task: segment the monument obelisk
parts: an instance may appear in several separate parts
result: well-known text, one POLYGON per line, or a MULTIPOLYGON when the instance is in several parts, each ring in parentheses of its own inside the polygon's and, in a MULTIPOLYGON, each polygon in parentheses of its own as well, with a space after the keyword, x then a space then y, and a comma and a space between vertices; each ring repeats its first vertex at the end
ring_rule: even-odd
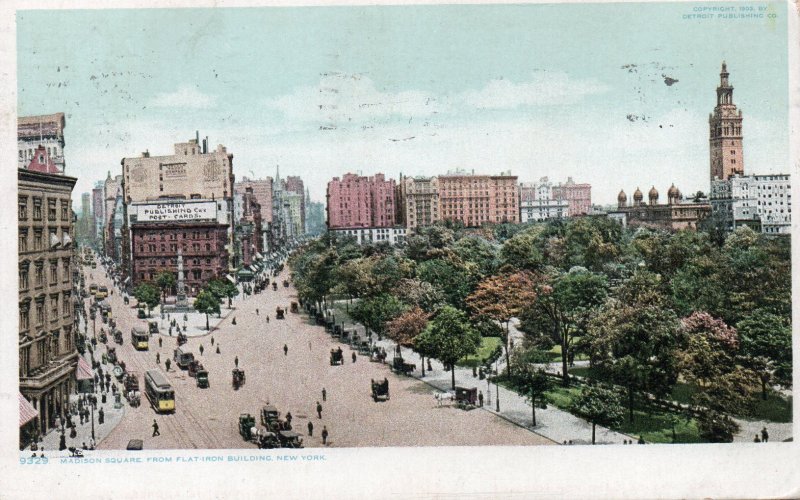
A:
POLYGON ((177 264, 178 271, 176 300, 175 307, 176 310, 189 310, 189 305, 185 291, 185 282, 182 253, 181 249, 178 249, 177 264))

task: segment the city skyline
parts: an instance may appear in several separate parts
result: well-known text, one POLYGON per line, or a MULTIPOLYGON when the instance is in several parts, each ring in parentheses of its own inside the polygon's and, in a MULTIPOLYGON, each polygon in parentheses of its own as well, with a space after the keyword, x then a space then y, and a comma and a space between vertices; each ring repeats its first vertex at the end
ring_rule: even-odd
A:
MULTIPOLYGON (((128 11, 23 11, 18 14, 19 116, 65 111, 66 117, 67 176, 80 172, 76 192, 90 191, 95 181, 119 173, 119 160, 148 150, 155 155, 168 153, 171 144, 192 138, 196 130, 210 139, 209 149, 222 142, 233 153, 236 178, 273 176, 277 164, 285 174, 304 177, 313 200, 323 200, 326 181, 347 172, 384 173, 388 178, 443 173, 457 167, 489 175, 509 170, 525 183, 547 176, 559 182, 570 176, 592 185, 595 203, 613 204, 620 189, 678 186, 683 192, 708 191, 708 114, 713 110, 722 60, 727 61, 736 103, 744 113, 746 173, 788 173, 788 110, 785 25, 764 31, 766 20, 697 22, 683 19, 693 4, 645 4, 634 9, 610 4, 580 5, 358 7, 128 11), (58 16, 67 52, 49 50, 51 41, 31 35, 50 16, 58 16), (578 14, 606 23, 602 36, 574 26, 569 19, 578 14), (642 16, 659 17, 658 28, 636 20, 642 16), (197 26, 217 26, 202 37, 195 35, 197 26), (779 63, 761 66, 765 52, 779 63), (704 51, 689 50, 702 42, 704 51), (124 30, 124 41, 113 35, 124 30)), ((785 4, 765 4, 782 18, 785 4)))

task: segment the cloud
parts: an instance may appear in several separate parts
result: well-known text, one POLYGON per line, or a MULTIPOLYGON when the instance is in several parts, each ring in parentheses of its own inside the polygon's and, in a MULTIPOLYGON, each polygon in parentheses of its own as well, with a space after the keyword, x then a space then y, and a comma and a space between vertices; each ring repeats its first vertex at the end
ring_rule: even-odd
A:
POLYGON ((216 102, 216 97, 202 93, 194 87, 184 86, 171 93, 161 93, 147 104, 154 107, 177 108, 202 109, 211 108, 215 106, 216 102))
POLYGON ((533 74, 532 79, 525 82, 515 83, 505 79, 497 79, 489 81, 485 87, 477 91, 469 91, 459 95, 458 100, 471 107, 482 109, 512 109, 521 106, 544 106, 574 104, 581 101, 584 97, 604 93, 611 88, 595 79, 589 79, 577 80, 562 72, 539 71, 533 74))

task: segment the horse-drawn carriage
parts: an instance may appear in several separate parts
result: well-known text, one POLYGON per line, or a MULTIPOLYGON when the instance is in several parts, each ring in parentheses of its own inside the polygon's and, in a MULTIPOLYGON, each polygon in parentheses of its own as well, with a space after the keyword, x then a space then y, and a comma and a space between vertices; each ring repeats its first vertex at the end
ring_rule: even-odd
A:
POLYGON ((204 370, 204 368, 202 364, 201 364, 199 360, 195 359, 189 363, 188 368, 188 375, 191 377, 195 377, 199 370, 204 370))
POLYGON ((278 437, 281 447, 286 448, 303 448, 303 441, 299 434, 292 431, 284 430, 277 433, 278 437))
POLYGON ((241 386, 245 384, 246 379, 244 370, 236 368, 232 371, 232 383, 234 390, 238 390, 241 386))
POLYGON ((275 406, 271 405, 265 405, 261 410, 260 419, 261 417, 261 423, 267 430, 272 432, 276 432, 280 430, 280 413, 275 406))
POLYGON ((177 342, 178 346, 181 346, 185 344, 188 340, 188 339, 187 335, 183 333, 179 333, 177 336, 177 342))
POLYGON ((108 347, 106 357, 107 361, 112 364, 116 364, 117 360, 117 356, 116 349, 115 347, 108 347))
POLYGON ((297 302, 293 301, 292 301, 290 305, 290 309, 291 313, 295 314, 299 313, 299 306, 297 302))
POLYGON ((467 410, 475 408, 478 404, 477 387, 468 388, 456 386, 455 391, 455 398, 456 404, 459 408, 467 410))
POLYGON ((272 285, 273 290, 276 291, 277 291, 277 286, 278 286, 277 282, 273 282, 272 285))
POLYGON ((284 280, 283 283, 284 288, 288 288, 289 286, 289 282, 288 280, 284 280))
POLYGON ((123 343, 123 336, 122 331, 118 329, 114 329, 113 332, 114 342, 120 345, 124 344, 123 343))
POLYGON ((264 429, 259 429, 256 434, 255 439, 256 443, 260 449, 271 449, 280 447, 280 442, 278 437, 276 433, 268 431, 264 429))
POLYGON ((202 388, 208 388, 209 384, 208 371, 206 370, 200 364, 200 368, 197 371, 195 376, 196 380, 197 387, 202 388))
POLYGON ((239 421, 239 432, 245 441, 251 441, 253 438, 253 430, 256 425, 256 421, 254 417, 248 413, 249 414, 240 414, 239 421))
POLYGON ((285 313, 284 309, 279 306, 276 309, 276 319, 280 319, 279 320, 285 319, 285 313))
POLYGON ((150 320, 152 321, 148 321, 148 330, 151 335, 154 334, 159 334, 159 329, 158 322, 156 321, 150 320))
POLYGON ((339 365, 343 365, 344 363, 343 352, 341 348, 336 349, 331 349, 330 354, 330 366, 339 365))
POLYGON ((371 391, 372 397, 375 402, 382 400, 388 401, 390 399, 389 390, 389 386, 388 379, 384 377, 384 380, 376 382, 375 379, 371 380, 371 391))
POLYGON ((104 344, 108 342, 108 337, 104 329, 101 328, 100 331, 99 339, 101 343, 105 343, 104 344))
POLYGON ((395 372, 399 372, 405 374, 403 375, 408 375, 412 372, 416 370, 416 365, 411 363, 406 363, 403 358, 399 356, 394 356, 392 364, 392 368, 395 372))
POLYGON ((370 342, 366 340, 362 340, 358 343, 357 347, 358 353, 361 355, 368 356, 372 353, 371 352, 370 342))
POLYGON ((128 372, 123 376, 123 383, 126 399, 128 400, 130 407, 136 407, 140 405, 141 399, 138 376, 136 374, 128 372))

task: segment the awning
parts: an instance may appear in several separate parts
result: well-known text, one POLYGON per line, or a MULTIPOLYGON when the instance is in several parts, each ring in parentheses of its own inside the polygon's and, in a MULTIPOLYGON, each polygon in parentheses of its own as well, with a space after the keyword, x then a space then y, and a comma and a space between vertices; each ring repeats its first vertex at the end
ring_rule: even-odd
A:
POLYGON ((252 272, 245 268, 239 270, 237 274, 239 276, 252 276, 253 274, 252 272))
POLYGON ((90 380, 94 378, 91 367, 88 363, 83 357, 79 357, 77 366, 76 371, 76 380, 90 380))
POLYGON ((20 415, 19 426, 22 427, 23 426, 38 416, 38 412, 24 396, 19 392, 19 407, 20 415))
POLYGON ((255 255, 255 257, 261 260, 265 259, 264 258, 262 254, 258 252, 256 252, 255 255))
POLYGON ((233 277, 229 274, 227 274, 226 277, 228 280, 234 284, 236 284, 236 281, 234 277, 233 277))

